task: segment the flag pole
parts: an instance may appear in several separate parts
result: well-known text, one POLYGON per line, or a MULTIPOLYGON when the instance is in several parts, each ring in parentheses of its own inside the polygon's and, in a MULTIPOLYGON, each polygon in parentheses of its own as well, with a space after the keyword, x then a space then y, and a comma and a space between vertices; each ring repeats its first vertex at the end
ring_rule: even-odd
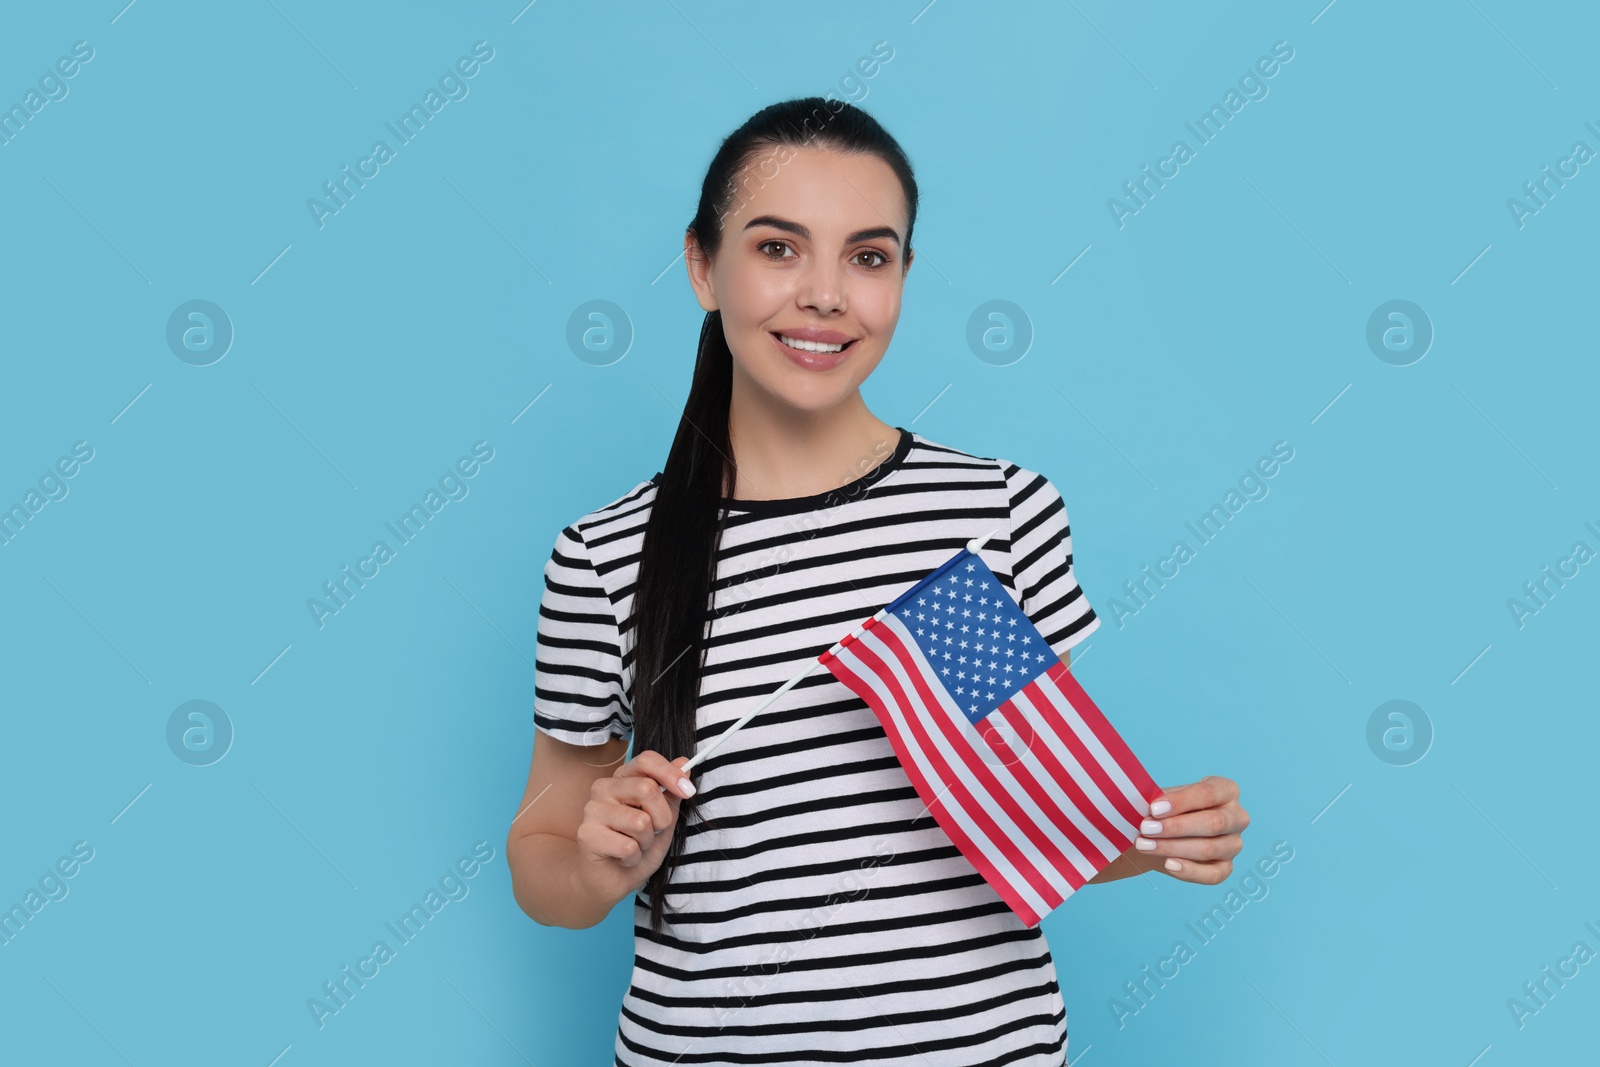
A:
MULTIPOLYGON (((733 723, 707 746, 699 750, 681 769, 685 773, 708 757, 730 737, 760 712, 822 665, 821 658, 813 657, 807 665, 759 704, 733 723)), ((974 555, 1000 530, 996 528, 977 538, 970 540, 966 546, 967 551, 974 555)), ((848 638, 837 643, 832 647, 836 650, 848 640, 859 637, 865 627, 865 623, 853 630, 848 638)))

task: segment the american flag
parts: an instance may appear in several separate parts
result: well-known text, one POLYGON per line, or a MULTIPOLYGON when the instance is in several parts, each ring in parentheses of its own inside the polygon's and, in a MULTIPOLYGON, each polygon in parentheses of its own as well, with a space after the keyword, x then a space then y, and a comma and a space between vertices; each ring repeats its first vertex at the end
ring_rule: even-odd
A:
POLYGON ((1160 790, 981 557, 969 545, 820 656, 821 663, 874 710, 916 790, 947 835, 1029 928, 1130 847, 1160 790))

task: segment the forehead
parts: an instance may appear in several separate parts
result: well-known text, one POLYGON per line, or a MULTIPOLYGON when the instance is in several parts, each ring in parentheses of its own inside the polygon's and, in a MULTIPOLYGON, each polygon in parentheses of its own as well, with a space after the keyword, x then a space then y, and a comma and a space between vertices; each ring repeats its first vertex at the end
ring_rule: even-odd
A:
POLYGON ((892 168, 876 155, 844 152, 832 149, 785 146, 763 150, 744 166, 735 179, 735 189, 724 224, 725 235, 731 238, 743 231, 749 219, 769 214, 807 226, 816 242, 842 241, 848 233, 888 225, 904 238, 907 219, 904 192, 892 168))

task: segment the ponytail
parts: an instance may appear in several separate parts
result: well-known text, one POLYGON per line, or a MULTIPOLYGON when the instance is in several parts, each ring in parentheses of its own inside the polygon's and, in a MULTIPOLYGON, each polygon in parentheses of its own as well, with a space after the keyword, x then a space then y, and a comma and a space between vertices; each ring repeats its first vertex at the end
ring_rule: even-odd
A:
MULTIPOLYGON (((632 618, 634 632, 632 705, 635 753, 655 749, 670 760, 694 754, 701 680, 713 610, 712 595, 726 514, 721 501, 732 496, 738 481, 728 428, 734 364, 718 309, 705 316, 687 401, 657 485, 644 533, 632 618)), ((908 160, 895 140, 868 113, 843 100, 809 97, 773 104, 756 113, 722 142, 704 177, 696 215, 686 230, 702 254, 714 258, 723 240, 722 225, 745 186, 763 181, 762 172, 786 162, 795 147, 821 147, 876 156, 890 166, 900 180, 907 208, 906 249, 910 248, 918 201, 917 186, 908 160)), ((646 881, 652 932, 659 934, 664 919, 666 890, 684 847, 687 826, 706 794, 681 799, 672 841, 660 867, 646 881)))

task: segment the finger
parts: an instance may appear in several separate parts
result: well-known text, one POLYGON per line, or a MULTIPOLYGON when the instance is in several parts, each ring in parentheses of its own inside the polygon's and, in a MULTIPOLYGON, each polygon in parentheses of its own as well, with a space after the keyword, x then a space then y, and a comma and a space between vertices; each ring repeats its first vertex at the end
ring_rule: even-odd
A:
POLYGON ((596 820, 602 827, 629 836, 637 842, 641 849, 648 849, 654 842, 658 832, 652 815, 641 807, 613 802, 599 805, 596 812, 596 820))
POLYGON ((1230 860, 1238 854, 1242 847, 1242 840, 1237 834, 1218 837, 1190 837, 1167 840, 1150 838, 1141 836, 1135 839, 1134 848, 1139 855, 1148 858, 1175 858, 1202 861, 1230 860))
POLYGON ((681 757, 671 762, 658 752, 647 750, 626 763, 614 773, 614 777, 643 777, 656 781, 663 791, 671 791, 682 797, 693 796, 695 788, 681 768, 683 763, 687 762, 688 757, 681 757))
POLYGON ((1187 837, 1212 837, 1238 832, 1244 829, 1243 811, 1235 805, 1225 805, 1221 807, 1165 816, 1160 819, 1147 818, 1142 820, 1138 832, 1148 837, 1160 837, 1165 839, 1187 837))
POLYGON ((578 832, 578 842, 584 854, 603 860, 615 861, 626 867, 634 867, 643 859, 645 849, 636 838, 596 822, 585 820, 578 832))
POLYGON ((1237 783, 1230 779, 1209 775, 1199 781, 1167 790, 1151 804, 1151 814, 1157 817, 1214 807, 1237 798, 1238 792, 1237 783))
POLYGON ((1161 871, 1179 880, 1197 884, 1216 885, 1226 880, 1232 874, 1232 861, 1225 859, 1211 862, 1168 858, 1163 863, 1161 871))
POLYGON ((662 791, 658 783, 651 779, 640 777, 600 779, 595 786, 597 797, 608 803, 620 804, 646 813, 652 823, 652 832, 658 832, 672 826, 677 817, 681 800, 676 794, 662 791))

